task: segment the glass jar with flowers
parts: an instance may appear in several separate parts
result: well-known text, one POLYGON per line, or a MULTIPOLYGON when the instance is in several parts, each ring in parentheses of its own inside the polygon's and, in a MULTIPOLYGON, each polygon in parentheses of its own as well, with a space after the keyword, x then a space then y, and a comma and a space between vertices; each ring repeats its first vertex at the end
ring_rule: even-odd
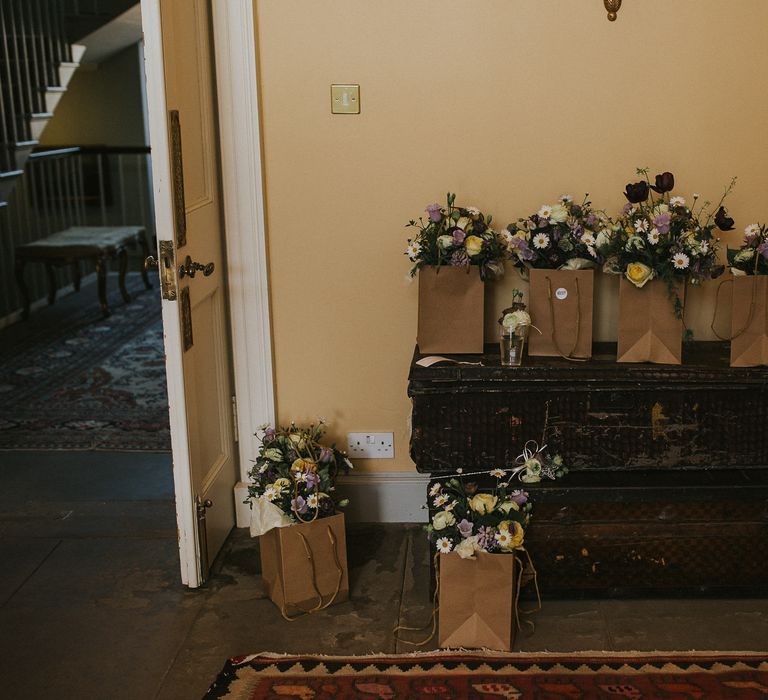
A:
POLYGON ((592 335, 594 268, 602 262, 597 241, 602 242, 610 231, 608 217, 601 211, 594 209, 587 194, 579 205, 568 195, 562 195, 556 204, 545 204, 535 213, 508 226, 504 234, 509 256, 525 276, 530 278, 530 311, 533 322, 542 333, 531 337, 529 344, 529 355, 560 356, 570 359, 586 359, 592 356, 592 335))
POLYGON ((438 353, 483 353, 483 341, 484 283, 503 276, 505 249, 497 231, 492 228, 492 217, 485 215, 474 206, 458 206, 455 202, 456 195, 448 192, 445 207, 435 203, 426 207, 427 219, 410 220, 407 226, 417 229, 415 236, 409 239, 405 253, 413 264, 410 273, 412 277, 419 273, 419 302, 417 340, 421 354, 438 353))
POLYGON ((525 344, 531 325, 531 318, 523 301, 523 293, 517 289, 513 289, 512 294, 513 302, 511 306, 504 309, 498 321, 500 328, 500 340, 501 362, 502 366, 521 366, 525 344))
POLYGON ((650 362, 666 364, 681 364, 684 301, 686 284, 697 284, 720 275, 725 268, 716 261, 719 241, 715 230, 727 231, 733 229, 733 221, 722 204, 735 185, 734 177, 716 206, 694 194, 690 207, 684 197, 671 195, 676 180, 671 172, 659 173, 651 184, 647 167, 636 170, 641 180, 626 185, 624 195, 628 201, 612 228, 611 236, 597 245, 598 250, 605 258, 604 271, 621 275, 618 350, 618 362, 650 362))

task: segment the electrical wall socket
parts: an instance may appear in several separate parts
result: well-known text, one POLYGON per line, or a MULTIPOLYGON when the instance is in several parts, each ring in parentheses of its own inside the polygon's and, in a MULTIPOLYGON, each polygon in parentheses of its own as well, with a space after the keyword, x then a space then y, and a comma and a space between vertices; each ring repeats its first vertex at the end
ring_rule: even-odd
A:
POLYGON ((348 447, 347 451, 348 455, 351 459, 358 458, 367 459, 394 458, 393 432, 371 433, 366 433, 356 432, 347 434, 348 447))

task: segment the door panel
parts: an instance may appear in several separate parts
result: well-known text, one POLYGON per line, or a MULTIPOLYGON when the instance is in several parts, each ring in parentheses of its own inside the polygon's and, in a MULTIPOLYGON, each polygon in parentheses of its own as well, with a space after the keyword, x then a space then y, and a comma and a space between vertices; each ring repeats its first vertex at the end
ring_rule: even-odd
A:
POLYGON ((191 324, 191 346, 184 338, 181 301, 163 300, 171 425, 183 581, 194 587, 206 579, 208 566, 218 552, 235 522, 233 491, 238 475, 232 412, 231 354, 226 291, 223 218, 220 197, 213 54, 210 42, 210 0, 142 0, 147 61, 162 62, 162 71, 147 66, 150 130, 152 138, 158 238, 176 242, 177 300, 188 295, 191 324), (167 131, 170 111, 177 111, 180 125, 186 240, 175 241, 172 202, 170 173, 174 171, 173 155, 155 152, 168 147, 167 131), (188 256, 193 263, 213 264, 213 273, 206 277, 202 270, 181 270, 188 256), (195 501, 211 502, 202 521, 198 521, 195 501), (164 85, 150 85, 153 78, 164 85))

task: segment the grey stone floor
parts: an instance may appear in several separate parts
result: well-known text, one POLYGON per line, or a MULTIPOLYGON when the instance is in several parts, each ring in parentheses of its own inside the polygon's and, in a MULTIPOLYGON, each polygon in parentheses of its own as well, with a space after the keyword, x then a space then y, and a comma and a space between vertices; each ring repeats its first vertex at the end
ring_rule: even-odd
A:
MULTIPOLYGON (((169 455, 0 451, 0 698, 183 700, 200 698, 229 656, 263 651, 333 653, 406 652, 412 649, 395 641, 392 631, 396 623, 424 624, 430 612, 427 547, 419 526, 350 523, 348 530, 351 600, 295 622, 287 623, 263 593, 256 545, 242 530, 233 533, 216 565, 216 572, 203 590, 189 590, 180 585, 169 455)), ((768 600, 734 600, 545 601, 532 636, 520 636, 516 647, 522 650, 766 650, 768 646, 768 600)))

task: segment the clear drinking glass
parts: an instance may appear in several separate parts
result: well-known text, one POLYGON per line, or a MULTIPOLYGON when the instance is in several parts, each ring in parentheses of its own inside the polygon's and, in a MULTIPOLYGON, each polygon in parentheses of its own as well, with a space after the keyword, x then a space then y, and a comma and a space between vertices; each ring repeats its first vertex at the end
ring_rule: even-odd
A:
POLYGON ((522 362, 524 347, 528 332, 529 326, 525 325, 514 328, 502 328, 500 338, 501 364, 504 366, 520 366, 522 362))

